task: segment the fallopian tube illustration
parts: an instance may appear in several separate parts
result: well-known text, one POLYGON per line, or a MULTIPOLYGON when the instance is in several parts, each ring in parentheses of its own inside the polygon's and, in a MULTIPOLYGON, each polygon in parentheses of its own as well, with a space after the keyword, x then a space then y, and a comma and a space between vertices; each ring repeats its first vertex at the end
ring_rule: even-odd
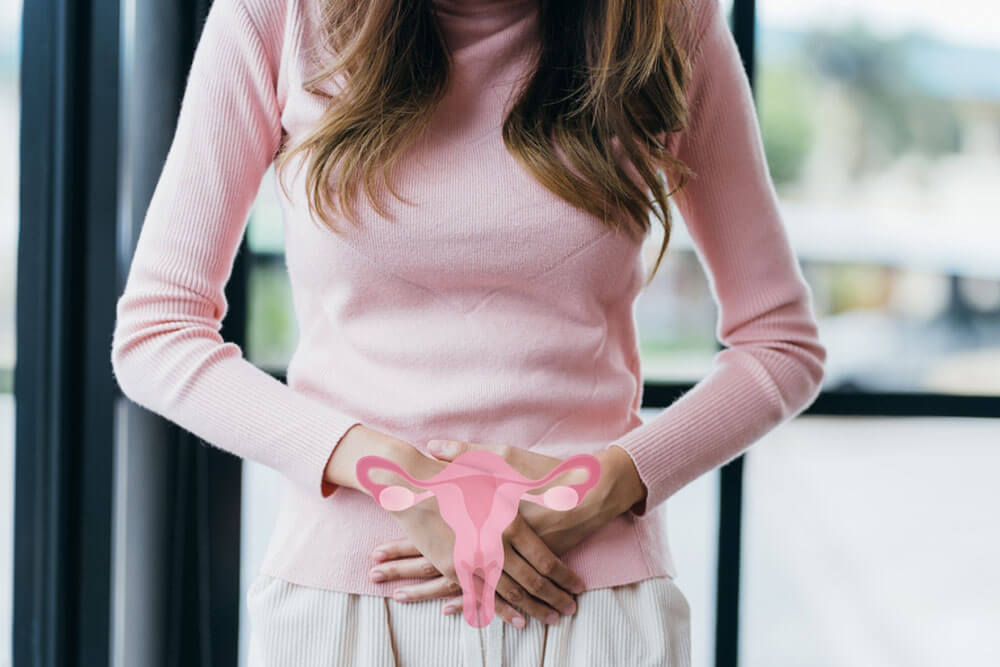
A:
POLYGON ((601 470, 599 459, 589 454, 578 454, 564 460, 541 479, 531 479, 523 476, 498 455, 484 450, 463 452, 432 478, 421 480, 413 477, 396 463, 377 456, 362 456, 355 467, 358 480, 384 509, 392 511, 404 510, 432 496, 437 496, 441 516, 455 533, 453 562, 463 593, 463 617, 472 627, 484 627, 493 620, 495 588, 503 570, 504 554, 502 535, 517 514, 520 500, 526 500, 561 512, 574 508, 599 481, 601 470), (380 484, 370 480, 369 471, 376 468, 397 473, 412 485, 425 491, 415 494, 405 486, 380 484), (552 487, 540 495, 527 492, 543 486, 563 473, 575 469, 583 469, 588 473, 585 481, 552 487))

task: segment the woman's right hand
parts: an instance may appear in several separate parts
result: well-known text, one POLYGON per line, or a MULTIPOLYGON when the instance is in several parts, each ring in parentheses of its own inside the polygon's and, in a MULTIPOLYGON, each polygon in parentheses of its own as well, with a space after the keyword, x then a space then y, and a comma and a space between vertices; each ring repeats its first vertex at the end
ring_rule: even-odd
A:
MULTIPOLYGON (((515 627, 525 627, 517 622, 518 608, 544 623, 557 621, 560 613, 571 614, 576 611, 575 599, 567 590, 582 588, 582 582, 547 546, 519 515, 503 534, 504 552, 503 572, 497 584, 495 607, 496 614, 515 627)), ((407 601, 455 596, 462 593, 453 562, 455 536, 453 531, 440 515, 437 497, 432 497, 405 510, 390 512, 409 537, 391 544, 394 548, 376 568, 384 572, 387 579, 427 575, 432 580, 402 588, 408 595, 407 601), (428 563, 416 564, 414 558, 408 558, 405 567, 390 566, 393 558, 415 555, 414 548, 428 563), (428 562, 437 571, 429 572, 428 562)), ((389 551, 388 544, 379 549, 389 551)))

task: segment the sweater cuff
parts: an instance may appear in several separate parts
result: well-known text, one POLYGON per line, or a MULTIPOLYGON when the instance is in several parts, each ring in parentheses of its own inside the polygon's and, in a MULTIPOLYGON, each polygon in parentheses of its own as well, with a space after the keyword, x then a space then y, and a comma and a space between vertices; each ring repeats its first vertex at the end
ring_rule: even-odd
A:
POLYGON ((664 468, 666 463, 663 459, 666 448, 662 446, 662 435, 657 434, 657 426, 662 430, 663 424, 654 424, 655 420, 645 422, 615 441, 614 444, 624 450, 631 458, 641 481, 646 490, 645 496, 630 507, 628 513, 635 517, 643 517, 648 510, 657 506, 673 493, 673 489, 669 490, 664 486, 663 479, 664 468))
POLYGON ((768 366, 741 345, 719 351, 709 374, 657 415, 613 442, 631 456, 639 476, 647 490, 646 500, 630 510, 635 516, 643 516, 699 476, 730 461, 779 424, 797 414, 808 405, 818 392, 819 377, 814 374, 815 365, 808 366, 793 355, 767 356, 768 366))
MULTIPOLYGON (((282 453, 281 460, 270 464, 294 481, 305 486, 311 494, 318 492, 321 499, 329 498, 341 486, 328 481, 325 476, 327 466, 337 447, 352 427, 362 423, 357 419, 302 395, 302 400, 310 405, 289 411, 288 418, 298 420, 287 434, 288 440, 284 443, 286 451, 282 453)), ((292 402, 297 402, 299 397, 294 395, 292 402)))

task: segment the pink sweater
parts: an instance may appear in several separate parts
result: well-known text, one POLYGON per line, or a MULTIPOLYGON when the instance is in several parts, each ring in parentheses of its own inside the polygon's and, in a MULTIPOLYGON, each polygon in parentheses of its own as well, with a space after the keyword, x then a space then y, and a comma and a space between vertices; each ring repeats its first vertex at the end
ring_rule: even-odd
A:
POLYGON ((375 545, 405 534, 390 515, 362 491, 342 486, 326 497, 320 490, 324 466, 342 434, 359 422, 426 449, 426 440, 437 438, 512 444, 557 457, 603 449, 613 442, 628 452, 649 492, 644 511, 621 514, 563 556, 591 590, 676 573, 665 532, 665 500, 692 480, 737 456, 767 432, 804 410, 819 392, 826 357, 812 310, 812 296, 788 241, 766 165, 751 93, 724 16, 714 0, 694 0, 698 18, 689 40, 698 46, 689 131, 671 136, 671 151, 699 174, 678 204, 709 279, 719 313, 717 335, 724 345, 706 378, 645 424, 638 416, 643 387, 633 307, 645 275, 639 245, 542 188, 504 149, 500 133, 506 99, 525 64, 539 18, 534 0, 434 0, 455 62, 451 89, 423 142, 401 163, 397 187, 415 206, 386 197, 396 220, 381 220, 361 197, 362 227, 344 224, 345 239, 324 230, 306 212, 303 171, 289 181, 292 197, 282 199, 286 259, 300 335, 284 384, 245 359, 241 348, 218 335, 227 307, 223 292, 259 186, 284 137, 298 139, 321 115, 323 101, 302 91, 307 46, 316 37, 316 0, 214 0, 195 54, 172 145, 149 206, 118 310, 111 355, 118 383, 129 398, 226 451, 279 470, 284 483, 280 512, 261 571, 290 581, 327 589, 384 596, 416 579, 375 583, 367 575, 375 545))

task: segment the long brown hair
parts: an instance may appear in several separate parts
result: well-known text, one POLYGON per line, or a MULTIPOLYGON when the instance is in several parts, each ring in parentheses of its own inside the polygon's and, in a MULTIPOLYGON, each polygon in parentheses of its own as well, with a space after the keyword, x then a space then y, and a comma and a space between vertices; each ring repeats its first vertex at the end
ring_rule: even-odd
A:
MULTIPOLYGON (((686 91, 690 78, 689 23, 694 13, 687 5, 691 0, 539 0, 540 41, 537 64, 503 123, 502 134, 507 151, 546 188, 609 226, 644 235, 649 229, 651 211, 665 228, 663 241, 649 280, 655 275, 670 240, 671 216, 667 199, 685 185, 693 171, 668 153, 663 137, 687 127, 686 91), (652 200, 623 170, 610 150, 613 137, 651 194, 652 200), (668 192, 660 169, 675 171, 678 184, 668 192), (556 151, 556 144, 571 164, 568 169, 556 151)), ((333 204, 330 176, 337 169, 336 194, 347 219, 356 222, 354 204, 359 183, 376 211, 386 215, 374 192, 379 171, 383 177, 426 125, 445 92, 451 59, 430 0, 322 0, 321 25, 323 44, 333 56, 329 64, 303 82, 303 89, 331 100, 317 126, 293 146, 279 152, 275 168, 279 173, 291 157, 301 151, 311 157, 306 178, 309 208, 333 232, 338 230, 322 212, 333 204), (343 94, 333 96, 319 86, 332 75, 350 81, 343 94)), ((402 200, 388 179, 383 179, 391 193, 402 200)))

